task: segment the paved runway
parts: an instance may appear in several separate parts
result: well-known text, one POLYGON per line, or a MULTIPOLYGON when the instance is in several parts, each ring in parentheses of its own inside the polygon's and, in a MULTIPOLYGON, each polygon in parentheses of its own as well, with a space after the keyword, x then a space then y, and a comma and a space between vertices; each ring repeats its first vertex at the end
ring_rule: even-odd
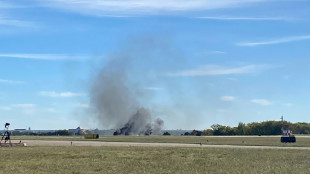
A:
MULTIPOLYGON (((128 147, 132 147, 130 146, 139 147, 192 147, 213 148, 237 148, 242 149, 246 148, 251 149, 282 149, 303 150, 310 150, 310 147, 289 147, 267 146, 248 146, 226 145, 213 145, 201 144, 203 145, 197 144, 191 144, 169 143, 147 143, 125 142, 110 142, 88 141, 73 141, 72 144, 74 146, 107 146, 128 147)), ((57 141, 35 140, 24 140, 26 141, 22 141, 28 145, 26 146, 71 146, 71 141, 57 141)))

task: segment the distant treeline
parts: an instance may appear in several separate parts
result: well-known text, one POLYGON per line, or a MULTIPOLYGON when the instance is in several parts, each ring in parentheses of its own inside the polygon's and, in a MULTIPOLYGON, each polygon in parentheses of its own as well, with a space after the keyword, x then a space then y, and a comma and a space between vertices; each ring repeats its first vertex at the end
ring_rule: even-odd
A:
MULTIPOLYGON (((210 129, 206 129, 202 131, 194 130, 190 132, 186 132, 181 135, 190 136, 205 136, 210 135, 208 136, 215 135, 213 136, 222 135, 282 135, 282 121, 265 121, 263 122, 253 122, 247 124, 240 122, 237 127, 233 127, 217 124, 213 124, 210 129)), ((55 130, 57 131, 45 132, 19 131, 11 131, 12 135, 23 135, 46 136, 63 136, 80 135, 92 133, 98 133, 98 130, 94 132, 94 131, 79 132, 74 134, 74 132, 67 130, 55 130)), ((293 131, 293 134, 310 134, 310 123, 301 122, 295 123, 288 122, 284 121, 283 124, 284 129, 288 129, 293 131)), ((166 131, 163 135, 170 135, 170 133, 166 131)))
MULTIPOLYGON (((198 136, 213 135, 217 136, 218 135, 281 135, 282 133, 282 122, 280 121, 266 121, 262 122, 255 122, 246 124, 241 122, 239 123, 237 127, 223 126, 225 125, 215 124, 211 125, 211 129, 207 129, 202 131, 193 130, 192 132, 187 132, 182 135, 191 135, 198 136)), ((301 122, 295 123, 288 122, 284 121, 283 124, 284 129, 288 129, 293 131, 294 134, 310 134, 310 123, 301 122)))
POLYGON ((71 131, 65 130, 55 130, 57 131, 45 132, 40 132, 24 131, 12 131, 11 134, 15 136, 27 135, 38 136, 70 136, 75 134, 71 131))

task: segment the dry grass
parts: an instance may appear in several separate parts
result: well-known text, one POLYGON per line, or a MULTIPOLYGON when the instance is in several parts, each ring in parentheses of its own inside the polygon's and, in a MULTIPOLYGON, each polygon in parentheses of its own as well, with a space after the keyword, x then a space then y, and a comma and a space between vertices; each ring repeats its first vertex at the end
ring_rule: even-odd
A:
POLYGON ((182 173, 186 174, 191 173, 310 173, 310 158, 308 150, 272 150, 250 149, 240 149, 196 148, 147 147, 76 147, 40 147, 0 148, 0 153, 2 157, 0 159, 1 169, 0 173, 90 173, 182 173))

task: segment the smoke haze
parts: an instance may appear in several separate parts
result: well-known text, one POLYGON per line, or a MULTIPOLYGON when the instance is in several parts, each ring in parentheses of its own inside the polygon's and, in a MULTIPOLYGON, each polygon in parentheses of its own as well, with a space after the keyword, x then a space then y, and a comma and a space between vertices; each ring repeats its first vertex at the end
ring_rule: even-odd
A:
MULTIPOLYGON (((90 114, 94 115, 98 127, 105 129, 116 129, 116 134, 143 135, 148 134, 150 129, 153 134, 157 134, 164 126, 164 121, 170 123, 169 128, 196 128, 196 126, 204 124, 197 119, 204 114, 201 108, 209 109, 204 105, 207 101, 205 99, 215 95, 214 90, 209 93, 206 90, 207 81, 195 80, 191 78, 181 78, 168 76, 167 73, 177 69, 184 69, 188 67, 187 60, 180 55, 181 51, 171 46, 171 42, 167 39, 150 37, 141 37, 132 39, 128 42, 120 44, 121 49, 105 57, 105 62, 101 63, 98 69, 92 77, 90 91, 89 95, 90 99, 90 114)), ((213 103, 210 107, 214 107, 213 103)))
POLYGON ((149 135, 160 132, 164 124, 163 120, 159 119, 160 118, 155 119, 147 108, 142 105, 140 100, 144 97, 146 92, 135 82, 129 80, 129 76, 134 74, 132 68, 133 64, 137 63, 138 59, 133 55, 133 51, 123 51, 123 52, 111 55, 108 60, 94 78, 92 84, 90 91, 90 103, 94 113, 102 126, 106 128, 112 128, 117 129, 114 135, 149 135))

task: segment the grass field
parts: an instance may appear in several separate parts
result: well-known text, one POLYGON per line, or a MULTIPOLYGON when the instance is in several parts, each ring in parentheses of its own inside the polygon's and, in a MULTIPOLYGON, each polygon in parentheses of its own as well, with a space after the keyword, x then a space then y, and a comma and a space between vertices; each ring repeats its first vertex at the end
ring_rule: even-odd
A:
MULTIPOLYGON (((310 137, 297 137, 297 143, 289 143, 285 144, 280 142, 280 136, 228 136, 224 137, 210 136, 201 137, 193 136, 103 136, 96 140, 92 141, 115 142, 130 142, 153 143, 178 143, 193 144, 197 144, 201 142, 204 144, 215 145, 230 145, 253 146, 282 146, 289 147, 287 146, 298 147, 310 147, 310 137)), ((82 141, 86 140, 83 137, 79 136, 66 137, 58 136, 12 136, 12 139, 19 140, 51 140, 82 141)))
MULTIPOLYGON (((187 173, 292 173, 310 173, 310 150, 266 149, 232 148, 222 148, 210 147, 206 148, 198 147, 97 147, 77 146, 55 147, 37 147, 32 147, 0 148, 0 153, 2 157, 0 161, 3 173, 187 173)), ((214 145, 267 146, 291 146, 310 147, 310 137, 297 137, 297 143, 289 144, 281 144, 279 136, 265 136, 239 137, 235 136, 219 137, 196 137, 174 136, 105 136, 93 141, 114 142, 166 143, 175 143, 196 144, 200 143, 214 145)), ((47 140, 84 141, 84 137, 74 136, 70 137, 52 136, 27 136, 15 137, 11 137, 16 140, 47 140)))
POLYGON ((148 147, 73 147, 40 147, 0 148, 0 153, 2 157, 0 160, 1 168, 0 172, 7 173, 88 173, 182 173, 186 174, 193 173, 310 173, 310 158, 309 151, 305 150, 272 150, 250 149, 241 149, 195 148, 148 147))

